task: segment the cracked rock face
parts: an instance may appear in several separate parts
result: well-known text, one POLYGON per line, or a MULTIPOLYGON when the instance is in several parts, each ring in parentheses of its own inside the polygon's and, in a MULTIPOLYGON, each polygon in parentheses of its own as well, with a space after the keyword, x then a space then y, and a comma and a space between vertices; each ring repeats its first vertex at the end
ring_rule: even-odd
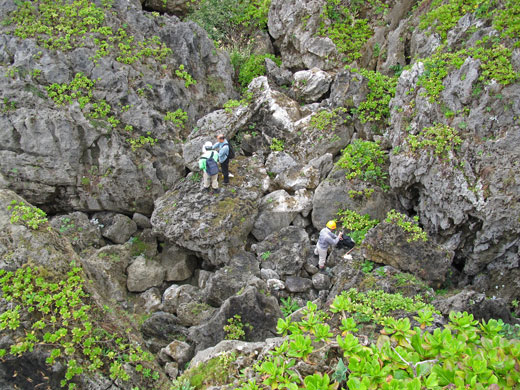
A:
MULTIPOLYGON (((150 216, 153 208, 153 199, 159 197, 185 173, 180 140, 186 137, 186 129, 191 128, 197 119, 236 96, 232 86, 232 69, 228 58, 216 50, 206 34, 196 24, 180 22, 175 16, 153 16, 142 11, 138 1, 129 2, 115 1, 112 9, 115 15, 105 16, 105 24, 116 31, 122 25, 127 25, 137 42, 157 35, 172 52, 163 62, 150 58, 142 59, 148 64, 130 65, 119 62, 115 53, 100 58, 96 63, 92 60, 98 49, 93 42, 86 40, 84 45, 68 51, 56 52, 37 45, 34 39, 22 40, 8 33, 9 27, 3 26, 0 30, 0 70, 3 74, 10 73, 13 77, 1 77, 0 88, 11 107, 0 117, 0 135, 3 140, 0 150, 0 182, 4 188, 10 188, 38 206, 57 212, 74 210, 91 211, 114 211, 130 214, 136 211, 150 216), (47 87, 53 83, 68 84, 80 72, 91 80, 96 80, 92 88, 92 101, 83 108, 76 102, 58 106, 48 96, 47 87), (111 106, 110 114, 120 122, 114 128, 104 118, 92 118, 88 112, 100 101, 104 101, 111 106), (166 114, 180 109, 188 114, 186 126, 179 127, 164 119, 166 114), (181 64, 197 83, 189 88, 174 72, 181 64), (156 145, 145 144, 133 150, 128 139, 141 140, 146 137, 157 139, 156 145)), ((2 2, 2 16, 13 9, 13 2, 2 2)))

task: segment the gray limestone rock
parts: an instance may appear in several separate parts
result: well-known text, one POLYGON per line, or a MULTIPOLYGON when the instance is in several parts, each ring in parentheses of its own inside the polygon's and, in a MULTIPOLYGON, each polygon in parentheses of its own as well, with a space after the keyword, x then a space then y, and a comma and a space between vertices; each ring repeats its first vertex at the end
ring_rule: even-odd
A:
POLYGON ((87 249, 94 248, 99 248, 105 244, 99 225, 91 222, 86 214, 81 212, 75 212, 54 217, 50 221, 52 227, 58 231, 62 235, 67 237, 70 241, 75 250, 79 253, 87 249))
POLYGON ((311 193, 304 190, 298 190, 293 197, 284 190, 279 190, 266 195, 261 201, 258 216, 254 224, 252 232, 256 239, 261 240, 265 239, 270 234, 279 231, 281 228, 289 226, 298 213, 308 214, 310 210, 312 198, 311 193))
POLYGON ((139 256, 131 263, 127 269, 128 278, 127 281, 127 287, 130 292, 142 292, 152 287, 160 286, 164 280, 165 270, 157 261, 147 259, 143 256, 139 256))
POLYGON ((227 320, 236 315, 241 316, 241 322, 244 326, 245 337, 246 341, 258 341, 275 336, 277 319, 283 316, 279 308, 277 300, 272 296, 266 296, 255 287, 249 285, 242 294, 233 296, 227 299, 222 305, 216 314, 207 322, 189 329, 189 341, 195 344, 195 353, 215 345, 224 339, 226 334, 223 329, 224 325, 227 325, 227 320), (251 325, 246 327, 245 324, 251 325))
POLYGON ((234 175, 232 181, 237 187, 223 187, 219 195, 212 195, 200 191, 198 182, 189 179, 179 183, 162 197, 156 200, 156 206, 151 219, 154 233, 168 241, 193 252, 214 265, 223 265, 228 263, 233 254, 238 253, 244 245, 247 237, 251 230, 258 210, 258 204, 262 191, 262 184, 265 177, 252 161, 238 157, 230 162, 230 170, 234 175))
POLYGON ((301 269, 311 249, 309 237, 304 229, 293 226, 288 226, 270 235, 264 240, 256 245, 253 250, 255 251, 260 262, 260 266, 262 269, 266 268, 275 271, 282 279, 289 275, 296 275, 301 269))
POLYGON ((178 364, 178 366, 183 367, 193 356, 193 347, 185 342, 177 340, 175 340, 169 344, 160 351, 172 358, 172 360, 178 364))
POLYGON ((134 221, 125 215, 108 212, 102 212, 94 214, 94 218, 99 221, 102 226, 101 231, 102 235, 116 244, 122 244, 128 241, 133 234, 137 231, 137 226, 134 221))
POLYGON ((185 250, 182 249, 175 245, 166 245, 159 256, 161 264, 166 271, 165 280, 168 281, 183 281, 188 279, 193 275, 196 265, 196 259, 185 250))
POLYGON ((315 289, 320 291, 323 290, 327 290, 329 289, 331 285, 331 281, 329 276, 325 274, 321 273, 315 273, 312 277, 312 284, 315 289))
POLYGON ((352 210, 362 215, 368 214, 373 219, 381 220, 385 218, 387 213, 390 209, 395 208, 396 202, 392 193, 383 191, 379 186, 371 185, 370 183, 347 179, 344 170, 336 169, 331 172, 326 180, 322 181, 316 190, 313 198, 312 221, 315 228, 321 230, 329 220, 337 219, 337 214, 338 210, 352 210))
POLYGON ((159 310, 161 303, 161 296, 160 292, 158 288, 153 287, 138 295, 135 306, 134 310, 138 313, 152 313, 159 310))
POLYGON ((180 325, 178 319, 173 314, 162 312, 155 312, 148 318, 145 321, 140 329, 142 334, 145 339, 147 347, 154 353, 159 353, 160 350, 175 340, 185 339, 188 333, 186 328, 180 325))
POLYGON ((299 277, 297 276, 290 276, 286 278, 285 283, 286 288, 289 292, 294 293, 301 293, 306 292, 312 288, 313 286, 313 282, 311 279, 299 277))
POLYGON ((375 227, 368 231, 363 242, 363 254, 365 258, 375 262, 390 265, 402 271, 408 272, 424 280, 435 288, 439 288, 445 281, 454 256, 453 252, 446 249, 434 243, 430 240, 426 242, 420 239, 416 241, 410 241, 410 235, 395 223, 381 222, 375 227))
POLYGON ((294 73, 294 80, 295 82, 293 86, 294 93, 302 98, 304 102, 309 103, 316 102, 325 95, 329 91, 332 81, 332 77, 329 73, 317 68, 313 68, 309 70, 305 70, 294 73))
POLYGON ((208 280, 202 293, 205 301, 213 306, 218 307, 227 299, 242 290, 255 278, 260 277, 259 263, 253 254, 246 252, 241 252, 230 260, 229 264, 224 267, 217 270, 208 280))
POLYGON ((127 307, 127 281, 126 270, 131 258, 130 249, 126 246, 116 245, 114 246, 105 246, 98 250, 90 256, 82 259, 82 263, 91 280, 96 283, 96 288, 99 294, 108 300, 116 302, 124 307, 127 307))

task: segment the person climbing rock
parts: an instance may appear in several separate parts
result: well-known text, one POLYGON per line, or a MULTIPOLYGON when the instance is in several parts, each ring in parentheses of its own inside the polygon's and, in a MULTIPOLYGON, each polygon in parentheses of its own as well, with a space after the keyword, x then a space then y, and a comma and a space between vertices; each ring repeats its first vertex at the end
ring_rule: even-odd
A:
POLYGON ((327 221, 326 227, 321 230, 317 244, 315 249, 314 254, 319 256, 319 261, 318 265, 320 270, 324 270, 327 256, 328 248, 333 245, 335 246, 342 238, 342 232, 337 235, 332 232, 336 229, 336 224, 334 220, 327 221))
POLYGON ((223 134, 217 134, 217 141, 212 147, 213 150, 218 150, 218 158, 221 168, 223 176, 223 182, 225 185, 229 184, 229 176, 233 177, 229 173, 230 148, 229 143, 223 134))
POLYGON ((202 154, 199 160, 199 167, 203 172, 203 191, 208 192, 210 191, 210 183, 211 185, 211 193, 219 193, 218 184, 218 174, 219 170, 217 165, 219 155, 218 152, 212 150, 212 143, 209 141, 203 145, 202 150, 202 154))

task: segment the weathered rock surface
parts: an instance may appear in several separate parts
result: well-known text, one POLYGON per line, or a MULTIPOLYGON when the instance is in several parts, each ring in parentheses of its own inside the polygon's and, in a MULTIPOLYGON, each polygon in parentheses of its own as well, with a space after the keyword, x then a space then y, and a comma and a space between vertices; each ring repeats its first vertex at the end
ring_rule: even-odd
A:
POLYGON ((338 169, 334 169, 329 175, 326 180, 322 181, 314 193, 312 213, 312 220, 313 224, 316 229, 322 229, 328 221, 336 219, 338 210, 352 210, 362 215, 367 214, 373 219, 381 220, 385 218, 388 211, 395 207, 395 202, 393 194, 384 191, 378 186, 374 186, 367 183, 347 179, 344 170, 338 169), (363 195, 365 189, 374 191, 368 195, 363 195), (352 196, 350 191, 361 192, 361 194, 352 196))
POLYGON ((259 199, 263 192, 262 187, 265 176, 250 160, 237 158, 230 163, 230 170, 235 176, 231 179, 236 186, 231 192, 231 187, 224 187, 219 195, 215 196, 203 193, 200 189, 200 183, 189 179, 179 183, 176 187, 157 200, 155 209, 151 219, 154 233, 162 237, 167 241, 194 252, 214 265, 223 265, 229 262, 234 253, 238 253, 244 245, 247 236, 252 229, 257 212, 259 199))
MULTIPOLYGON (((1 79, 0 86, 6 100, 16 102, 16 109, 7 111, 0 119, 0 134, 3 140, 0 150, 0 182, 19 193, 35 204, 57 211, 76 209, 95 211, 108 210, 129 213, 137 211, 149 216, 153 208, 153 201, 184 174, 181 147, 174 144, 185 137, 184 130, 163 119, 165 114, 180 109, 188 114, 187 129, 191 127, 196 120, 236 95, 232 86, 232 69, 228 57, 217 50, 204 31, 193 23, 184 23, 172 15, 155 16, 142 12, 139 2, 115 1, 112 10, 115 15, 106 16, 104 22, 115 31, 122 25, 127 27, 138 43, 157 35, 173 53, 161 61, 146 57, 132 66, 117 61, 117 52, 97 60, 96 67, 91 59, 98 49, 93 40, 85 40, 83 46, 59 53, 37 45, 34 39, 23 40, 7 33, 8 27, 3 26, 0 32, 1 71, 4 75, 9 68, 23 70, 1 79), (105 100, 111 107, 111 113, 121 123, 112 129, 104 117, 94 121, 89 116, 90 105, 83 109, 74 104, 57 107, 51 99, 45 99, 45 87, 53 83, 69 83, 78 72, 96 81, 92 97, 98 101, 105 100), (156 146, 146 146, 133 151, 127 139, 131 138, 139 140, 141 136, 157 139, 156 146), (187 89, 184 80, 174 74, 181 64, 197 83, 187 89), (39 77, 31 77, 33 69, 41 69, 39 77), (123 128, 128 125, 134 127, 130 133, 123 128)), ((2 10, 13 10, 13 2, 3 2, 2 10)))
POLYGON ((284 190, 279 190, 270 193, 263 198, 260 203, 259 212, 251 233, 260 241, 264 239, 270 234, 279 231, 281 228, 289 226, 298 213, 302 213, 303 216, 307 216, 311 208, 312 196, 310 192, 303 190, 297 190, 293 197, 284 190))
POLYGON ((276 298, 271 296, 267 296, 258 291, 256 287, 251 286, 246 288, 242 294, 231 297, 225 301, 216 314, 206 323, 189 329, 189 340, 195 344, 195 351, 197 352, 214 345, 225 338, 224 325, 228 325, 226 320, 238 314, 241 318, 241 321, 244 327, 246 341, 261 341, 276 335, 276 327, 277 319, 282 316, 276 298), (244 325, 249 323, 250 327, 244 325))
POLYGON ((150 288, 160 286, 164 280, 165 270, 157 261, 147 259, 143 256, 139 256, 131 263, 127 269, 128 276, 127 281, 127 287, 130 292, 142 292, 147 290, 150 288))
POLYGON ((434 287, 439 288, 445 281, 453 259, 453 252, 442 247, 430 241, 425 242, 421 240, 413 241, 409 241, 411 236, 395 223, 382 222, 367 232, 363 244, 363 254, 366 259, 379 263, 390 265, 403 271, 408 272, 426 281, 434 287))
POLYGON ((270 235, 264 240, 256 245, 252 248, 256 253, 262 269, 269 269, 275 271, 277 275, 283 277, 293 275, 299 272, 311 252, 309 236, 304 229, 292 226, 288 226, 270 235))
POLYGON ((218 307, 227 299, 242 290, 255 278, 260 277, 259 263, 257 259, 253 254, 246 252, 241 252, 230 260, 229 264, 218 270, 207 280, 206 285, 202 293, 205 298, 205 301, 213 306, 218 307))
POLYGON ((80 211, 58 216, 51 219, 50 222, 51 226, 58 231, 62 235, 68 238, 76 252, 80 253, 85 250, 93 248, 99 248, 105 245, 105 240, 103 239, 99 225, 92 220, 89 220, 88 216, 80 211))

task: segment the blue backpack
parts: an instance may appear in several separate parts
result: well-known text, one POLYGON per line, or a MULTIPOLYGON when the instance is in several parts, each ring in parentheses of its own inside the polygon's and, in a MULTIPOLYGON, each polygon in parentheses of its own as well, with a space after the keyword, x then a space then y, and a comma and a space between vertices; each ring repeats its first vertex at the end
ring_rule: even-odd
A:
POLYGON ((211 152, 211 154, 209 158, 206 158, 206 173, 211 176, 218 174, 219 170, 217 163, 213 158, 213 153, 215 152, 211 152))

